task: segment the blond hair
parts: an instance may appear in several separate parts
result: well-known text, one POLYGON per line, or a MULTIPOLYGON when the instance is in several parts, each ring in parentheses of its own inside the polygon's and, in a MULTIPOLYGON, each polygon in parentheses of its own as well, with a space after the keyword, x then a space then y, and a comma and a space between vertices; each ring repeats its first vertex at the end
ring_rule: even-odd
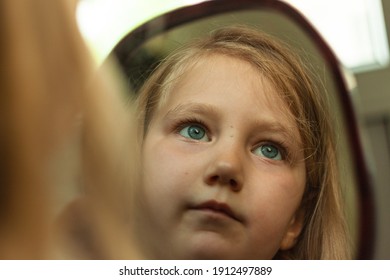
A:
POLYGON ((78 247, 77 238, 70 232, 73 227, 72 222, 62 224, 55 230, 54 223, 60 209, 61 197, 78 195, 80 190, 86 194, 82 204, 85 211, 76 215, 86 215, 99 251, 99 258, 134 258, 137 253, 126 235, 122 217, 124 209, 123 192, 131 187, 136 176, 131 175, 134 166, 130 161, 137 162, 136 152, 131 151, 132 119, 118 94, 120 90, 110 71, 98 74, 96 66, 78 30, 75 18, 75 6, 77 1, 61 0, 2 0, 0 4, 0 49, 1 125, 0 226, 0 259, 94 258, 90 253, 78 247))
POLYGON ((295 53, 287 46, 272 37, 257 30, 242 26, 223 28, 214 32, 209 36, 193 42, 172 54, 163 61, 142 87, 138 99, 138 111, 140 122, 140 136, 145 135, 153 115, 156 110, 164 101, 170 90, 185 72, 201 58, 211 54, 221 54, 241 59, 251 64, 269 79, 295 118, 303 143, 306 164, 307 182, 305 191, 301 206, 305 211, 304 228, 297 243, 290 251, 279 251, 275 258, 298 259, 346 259, 350 258, 343 203, 338 176, 338 170, 336 157, 335 138, 333 134, 330 117, 324 91, 322 91, 309 69, 295 53))

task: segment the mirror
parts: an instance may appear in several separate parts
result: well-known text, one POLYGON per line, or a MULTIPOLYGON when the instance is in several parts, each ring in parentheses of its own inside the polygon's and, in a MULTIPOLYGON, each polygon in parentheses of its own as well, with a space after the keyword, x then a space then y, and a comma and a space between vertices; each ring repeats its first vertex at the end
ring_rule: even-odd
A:
POLYGON ((347 202, 347 215, 350 231, 350 237, 354 245, 354 259, 368 259, 372 257, 374 230, 374 215, 372 197, 369 176, 363 151, 360 134, 351 99, 353 89, 348 86, 345 74, 331 50, 317 32, 299 12, 284 2, 264 0, 242 1, 227 0, 223 1, 207 1, 170 12, 153 19, 127 34, 116 46, 112 53, 119 63, 128 80, 129 88, 136 93, 158 62, 182 45, 195 38, 201 37, 213 30, 226 26, 239 24, 254 27, 282 40, 296 49, 304 61, 311 66, 311 71, 318 76, 327 93, 335 123, 337 136, 341 181, 344 188, 347 202))

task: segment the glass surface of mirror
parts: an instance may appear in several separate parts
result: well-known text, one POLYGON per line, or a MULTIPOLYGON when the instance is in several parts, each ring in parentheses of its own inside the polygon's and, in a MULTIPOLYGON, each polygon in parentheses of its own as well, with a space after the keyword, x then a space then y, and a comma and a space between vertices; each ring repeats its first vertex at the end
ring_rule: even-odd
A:
POLYGON ((152 20, 131 32, 118 43, 113 52, 128 80, 129 91, 136 93, 158 64, 168 55, 194 39, 200 38, 221 27, 235 25, 244 25, 256 28, 273 36, 291 46, 297 53, 318 79, 331 105, 332 118, 337 136, 337 150, 341 183, 346 201, 346 209, 351 241, 353 245, 353 257, 360 259, 371 258, 372 250, 374 223, 371 196, 371 192, 366 165, 360 141, 360 135, 351 100, 352 90, 349 86, 336 58, 318 34, 297 11, 284 3, 277 1, 245 1, 237 3, 233 1, 209 1, 173 11, 152 20))

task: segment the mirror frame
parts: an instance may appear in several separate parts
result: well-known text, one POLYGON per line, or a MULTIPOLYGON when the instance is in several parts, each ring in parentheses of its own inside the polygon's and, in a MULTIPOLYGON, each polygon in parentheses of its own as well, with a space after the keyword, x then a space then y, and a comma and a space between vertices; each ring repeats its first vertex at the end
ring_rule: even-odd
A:
POLYGON ((210 0, 187 6, 168 12, 148 21, 137 28, 129 32, 115 47, 112 52, 121 67, 125 67, 126 61, 148 40, 167 31, 184 24, 209 17, 229 12, 235 12, 245 10, 271 10, 284 15, 297 25, 312 39, 314 44, 323 55, 335 83, 336 89, 339 93, 337 98, 343 108, 342 112, 344 120, 346 124, 348 142, 351 146, 351 152, 352 166, 356 172, 357 194, 358 229, 356 259, 372 259, 374 251, 375 231, 375 216, 373 195, 373 191, 365 157, 363 151, 363 147, 355 113, 347 86, 339 62, 333 52, 322 37, 301 13, 290 5, 282 1, 276 0, 210 0))

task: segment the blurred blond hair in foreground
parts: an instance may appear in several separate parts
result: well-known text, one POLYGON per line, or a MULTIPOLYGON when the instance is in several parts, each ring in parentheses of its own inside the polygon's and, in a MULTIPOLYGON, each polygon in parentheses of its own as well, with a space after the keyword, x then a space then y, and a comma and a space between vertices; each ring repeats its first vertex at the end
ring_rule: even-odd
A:
POLYGON ((138 157, 134 139, 132 117, 121 94, 122 90, 112 68, 96 71, 96 67, 79 33, 74 16, 76 2, 67 0, 2 0, 0 4, 1 92, 1 133, 0 232, 0 259, 78 259, 83 258, 128 259, 141 257, 131 239, 129 220, 127 216, 132 210, 131 186, 136 183, 137 177, 135 165, 138 157), (71 216, 66 214, 57 221, 65 205, 74 199, 71 216), (76 232, 86 222, 87 231, 76 232))

